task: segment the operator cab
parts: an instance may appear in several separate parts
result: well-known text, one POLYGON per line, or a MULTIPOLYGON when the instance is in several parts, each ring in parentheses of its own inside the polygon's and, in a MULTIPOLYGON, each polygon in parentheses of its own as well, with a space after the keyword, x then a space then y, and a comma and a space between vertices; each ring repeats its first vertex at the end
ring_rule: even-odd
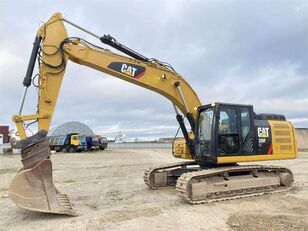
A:
POLYGON ((230 156, 249 155, 256 154, 256 149, 254 140, 255 138, 255 129, 254 122, 255 114, 253 111, 253 106, 251 105, 228 104, 224 103, 213 103, 211 104, 205 105, 198 108, 198 114, 195 133, 196 134, 195 143, 195 158, 198 163, 203 164, 212 164, 217 163, 217 157, 230 156))

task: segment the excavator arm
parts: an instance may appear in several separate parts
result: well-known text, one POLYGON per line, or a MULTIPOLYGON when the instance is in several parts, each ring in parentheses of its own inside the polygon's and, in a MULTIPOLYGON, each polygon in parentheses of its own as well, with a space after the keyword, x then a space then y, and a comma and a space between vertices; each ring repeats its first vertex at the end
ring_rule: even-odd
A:
POLYGON ((55 188, 52 178, 52 167, 50 159, 50 152, 48 143, 45 139, 51 123, 59 92, 64 75, 68 60, 97 70, 161 94, 172 102, 190 154, 193 155, 193 137, 186 128, 180 110, 189 121, 193 133, 198 107, 202 104, 194 91, 190 86, 170 65, 154 59, 149 59, 130 49, 121 44, 109 35, 100 37, 63 18, 60 13, 56 13, 45 23, 39 29, 36 36, 26 76, 23 81, 24 90, 18 114, 13 116, 13 120, 16 124, 21 141, 12 141, 12 147, 21 149, 23 168, 17 175, 12 182, 9 190, 11 199, 19 206, 30 210, 71 215, 76 215, 67 195, 61 193, 55 188), (22 115, 22 110, 28 88, 31 84, 36 58, 39 66, 37 113, 32 115, 22 115), (80 38, 68 37, 65 27, 64 21, 98 38, 103 42, 130 56, 116 54, 107 49, 96 46, 80 38), (27 137, 24 125, 25 121, 37 121, 39 132, 31 137, 27 137))
POLYGON ((197 109, 201 104, 199 98, 187 82, 169 65, 154 59, 149 59, 125 47, 110 36, 99 37, 101 41, 111 46, 134 57, 132 57, 116 54, 107 49, 96 46, 80 38, 68 38, 66 30, 63 22, 68 20, 62 18, 61 13, 56 13, 39 29, 34 43, 34 47, 24 84, 25 90, 30 86, 33 68, 35 60, 34 56, 38 55, 39 65, 39 89, 38 114, 22 116, 21 113, 25 96, 23 95, 22 103, 19 110, 19 115, 14 115, 13 120, 16 124, 19 134, 22 139, 27 138, 23 124, 24 121, 33 120, 38 120, 38 130, 44 130, 48 131, 53 115, 62 81, 64 76, 67 62, 69 60, 79 64, 84 65, 102 72, 148 89, 164 96, 171 101, 175 108, 177 113, 177 108, 187 117, 193 129, 194 124, 197 114, 197 109))

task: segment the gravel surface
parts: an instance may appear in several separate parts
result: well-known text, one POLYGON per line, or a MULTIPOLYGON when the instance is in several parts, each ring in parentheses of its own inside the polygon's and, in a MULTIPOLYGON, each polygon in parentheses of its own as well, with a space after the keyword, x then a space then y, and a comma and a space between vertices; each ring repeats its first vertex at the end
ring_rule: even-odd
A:
POLYGON ((292 170, 295 176, 295 188, 289 192, 271 195, 198 205, 190 205, 178 198, 173 187, 154 191, 147 188, 143 182, 143 172, 145 168, 157 165, 180 161, 173 158, 169 149, 109 149, 99 152, 72 154, 56 154, 52 155, 54 179, 55 184, 60 191, 69 194, 75 206, 79 213, 79 217, 70 217, 57 215, 36 213, 24 210, 17 207, 9 200, 7 191, 9 183, 21 166, 19 155, 9 156, 0 156, 0 230, 115 230, 262 230, 308 230, 308 153, 300 153, 298 159, 291 160, 264 162, 268 164, 286 166, 292 170))

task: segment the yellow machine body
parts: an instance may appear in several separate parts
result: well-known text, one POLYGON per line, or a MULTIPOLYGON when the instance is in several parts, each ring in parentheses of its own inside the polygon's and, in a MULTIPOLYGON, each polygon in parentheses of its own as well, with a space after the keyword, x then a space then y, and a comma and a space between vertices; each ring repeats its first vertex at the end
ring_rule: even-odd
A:
POLYGON ((295 130, 291 122, 287 121, 279 121, 269 120, 270 127, 271 131, 272 149, 272 153, 267 153, 255 155, 243 155, 239 156, 221 157, 217 157, 217 164, 231 163, 246 162, 257 161, 276 160, 291 159, 295 159, 297 155, 297 147, 295 130))
MULTIPOLYGON (((62 17, 61 13, 56 13, 45 23, 38 30, 36 38, 40 38, 38 57, 40 61, 39 68, 38 101, 36 114, 26 115, 19 114, 12 117, 16 125, 21 141, 14 145, 21 150, 24 167, 17 175, 10 185, 9 192, 11 199, 20 207, 35 211, 65 214, 73 216, 77 215, 71 204, 67 195, 59 192, 53 184, 49 145, 45 139, 51 123, 65 71, 69 60, 131 83, 155 92, 170 100, 172 104, 185 139, 181 138, 175 139, 172 152, 174 157, 184 159, 194 159, 198 162, 198 153, 193 153, 196 145, 194 134, 196 125, 198 122, 199 110, 202 105, 196 93, 183 77, 174 70, 170 65, 155 59, 146 59, 131 50, 119 45, 111 39, 95 36, 105 43, 111 42, 120 47, 120 51, 127 50, 131 57, 114 53, 107 49, 98 47, 80 38, 68 37, 64 24, 66 22, 80 28, 62 17), (25 130, 24 121, 38 121, 38 133, 28 138, 25 130), (187 131, 183 121, 185 116, 189 123, 192 131, 187 131)), ((216 155, 212 162, 216 164, 234 163, 250 161, 276 160, 296 158, 297 151, 294 128, 290 122, 286 121, 269 120, 271 132, 272 148, 269 153, 255 153, 225 156, 216 155)), ((77 146, 81 145, 77 135, 73 135, 70 142, 77 146)), ((213 136, 213 140, 218 138, 213 136)), ((32 56, 29 63, 31 64, 32 56)))

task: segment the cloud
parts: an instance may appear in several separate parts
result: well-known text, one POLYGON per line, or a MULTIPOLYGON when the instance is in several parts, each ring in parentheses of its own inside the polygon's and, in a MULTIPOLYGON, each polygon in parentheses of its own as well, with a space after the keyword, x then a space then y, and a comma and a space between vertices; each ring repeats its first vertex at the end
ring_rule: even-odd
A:
MULTIPOLYGON (((257 113, 268 112, 285 114, 297 127, 308 127, 308 33, 308 3, 304 1, 182 1, 154 1, 150 2, 132 1, 98 1, 85 2, 81 1, 37 1, 17 2, 20 7, 16 8, 16 2, 5 0, 0 2, 0 32, 1 36, 0 59, 0 123, 13 125, 10 121, 11 115, 17 111, 22 89, 22 79, 25 73, 35 33, 41 21, 46 21, 53 12, 61 11, 71 20, 98 34, 111 34, 124 44, 149 57, 154 57, 170 63, 182 74, 195 90, 204 104, 212 102, 227 102, 253 104, 257 113)), ((52 125, 54 126, 71 120, 85 122, 96 132, 114 135, 120 130, 133 137, 173 136, 177 129, 177 124, 171 103, 163 97, 155 93, 83 66, 69 63, 58 101, 52 125)), ((35 113, 36 91, 32 87, 29 91, 24 113, 35 113)), ((101 46, 107 47, 95 39, 68 26, 70 36, 79 36, 101 46)))

